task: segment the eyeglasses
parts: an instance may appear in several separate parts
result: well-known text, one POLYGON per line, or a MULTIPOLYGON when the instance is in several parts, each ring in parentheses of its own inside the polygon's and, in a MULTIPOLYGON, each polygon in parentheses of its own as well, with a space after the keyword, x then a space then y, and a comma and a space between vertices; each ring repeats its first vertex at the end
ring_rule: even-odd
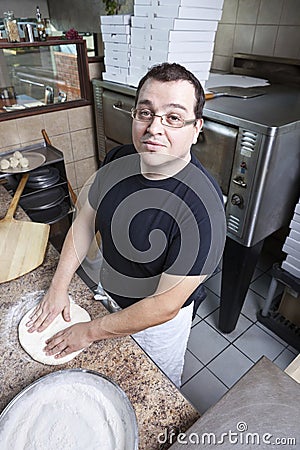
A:
POLYGON ((147 109, 132 108, 131 113, 131 117, 136 120, 141 122, 148 123, 152 122, 154 117, 160 117, 162 125, 174 128, 181 128, 187 125, 194 124, 196 121, 196 119, 188 120, 183 119, 179 114, 173 113, 169 113, 161 115, 154 114, 153 112, 147 109))

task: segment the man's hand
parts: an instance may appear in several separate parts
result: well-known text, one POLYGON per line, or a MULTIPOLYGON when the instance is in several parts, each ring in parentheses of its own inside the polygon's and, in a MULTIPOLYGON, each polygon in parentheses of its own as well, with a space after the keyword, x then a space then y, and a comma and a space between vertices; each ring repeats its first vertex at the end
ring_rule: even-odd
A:
POLYGON ((58 292, 54 289, 50 287, 43 299, 36 308, 33 313, 30 317, 30 321, 26 325, 28 328, 28 332, 32 333, 32 332, 36 331, 40 332, 46 329, 60 313, 62 313, 64 320, 68 322, 71 320, 70 315, 70 302, 69 297, 67 292, 58 292))
POLYGON ((93 342, 90 337, 89 328, 91 323, 78 323, 63 330, 57 333, 52 337, 46 341, 46 346, 44 350, 47 356, 55 355, 55 358, 59 358, 64 357, 69 354, 87 347, 91 345, 93 342))

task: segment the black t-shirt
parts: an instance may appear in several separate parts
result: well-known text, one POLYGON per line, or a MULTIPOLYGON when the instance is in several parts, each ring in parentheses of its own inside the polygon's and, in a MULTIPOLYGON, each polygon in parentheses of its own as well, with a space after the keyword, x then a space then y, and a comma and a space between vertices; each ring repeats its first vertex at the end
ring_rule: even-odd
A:
MULTIPOLYGON (((212 274, 221 258, 225 240, 225 217, 221 191, 216 182, 193 155, 190 162, 175 176, 160 180, 147 179, 140 173, 140 158, 133 145, 124 145, 111 150, 106 157, 102 166, 99 170, 89 192, 89 203, 96 212, 95 229, 100 231, 102 240, 103 263, 101 268, 100 279, 104 288, 122 308, 126 307, 154 293, 163 272, 173 275, 187 275, 212 274)), ((198 288, 183 305, 187 307, 199 293, 198 288)))

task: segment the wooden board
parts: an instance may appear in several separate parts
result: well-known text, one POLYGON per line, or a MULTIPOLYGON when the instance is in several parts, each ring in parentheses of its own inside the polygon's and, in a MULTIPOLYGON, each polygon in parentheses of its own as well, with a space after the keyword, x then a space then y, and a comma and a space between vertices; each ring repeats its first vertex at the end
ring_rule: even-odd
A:
POLYGON ((16 209, 20 198, 28 178, 29 174, 27 174, 22 177, 5 217, 0 222, 0 283, 12 280, 21 276, 31 271, 37 267, 43 262, 48 240, 50 228, 49 224, 36 223, 28 221, 18 221, 13 218, 16 209))

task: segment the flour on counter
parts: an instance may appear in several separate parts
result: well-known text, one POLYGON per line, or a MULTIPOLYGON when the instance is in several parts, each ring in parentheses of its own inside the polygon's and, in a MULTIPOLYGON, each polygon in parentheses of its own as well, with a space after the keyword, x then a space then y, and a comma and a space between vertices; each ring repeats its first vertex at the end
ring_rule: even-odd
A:
POLYGON ((70 378, 58 377, 41 384, 36 384, 33 389, 30 389, 14 403, 0 423, 0 436, 1 448, 8 450, 96 450, 132 450, 136 448, 133 444, 128 413, 119 392, 114 390, 114 386, 108 381, 99 384, 96 380, 88 383, 81 381, 81 376, 74 374, 70 378), (131 442, 127 440, 131 437, 131 442))

